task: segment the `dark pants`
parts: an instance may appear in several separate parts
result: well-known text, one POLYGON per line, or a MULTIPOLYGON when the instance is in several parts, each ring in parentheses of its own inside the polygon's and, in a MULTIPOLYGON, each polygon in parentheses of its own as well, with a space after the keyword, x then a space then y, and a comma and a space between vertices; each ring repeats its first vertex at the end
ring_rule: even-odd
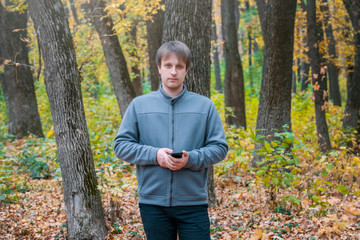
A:
POLYGON ((177 233, 179 233, 179 240, 210 240, 210 226, 207 205, 191 206, 164 207, 151 205, 139 204, 141 216, 147 238, 147 240, 177 240, 177 233))

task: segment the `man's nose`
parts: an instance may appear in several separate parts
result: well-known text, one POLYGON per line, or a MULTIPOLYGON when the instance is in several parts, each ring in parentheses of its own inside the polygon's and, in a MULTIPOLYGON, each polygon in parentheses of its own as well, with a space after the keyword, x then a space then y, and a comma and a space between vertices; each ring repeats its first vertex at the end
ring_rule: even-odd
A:
POLYGON ((174 66, 171 70, 171 74, 174 75, 176 75, 177 74, 176 69, 174 66))

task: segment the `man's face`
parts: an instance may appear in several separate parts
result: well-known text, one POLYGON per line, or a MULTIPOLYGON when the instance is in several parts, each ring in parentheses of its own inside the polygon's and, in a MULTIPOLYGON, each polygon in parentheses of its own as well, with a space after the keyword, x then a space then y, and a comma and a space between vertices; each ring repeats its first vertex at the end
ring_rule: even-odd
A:
POLYGON ((161 76, 162 84, 164 91, 170 95, 169 93, 174 93, 178 94, 182 91, 183 87, 183 83, 187 72, 186 65, 183 61, 174 54, 171 54, 170 56, 161 60, 161 66, 158 66, 159 73, 161 76))

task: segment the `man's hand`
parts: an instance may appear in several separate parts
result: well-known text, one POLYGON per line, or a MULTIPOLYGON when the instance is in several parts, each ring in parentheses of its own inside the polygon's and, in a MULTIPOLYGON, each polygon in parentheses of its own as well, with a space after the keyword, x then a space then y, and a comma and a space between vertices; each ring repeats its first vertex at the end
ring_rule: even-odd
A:
POLYGON ((166 148, 160 148, 157 153, 157 161, 160 166, 164 168, 167 168, 173 170, 179 170, 183 168, 187 163, 188 161, 189 155, 185 150, 181 151, 183 152, 182 158, 175 158, 170 155, 173 151, 173 150, 166 148))
POLYGON ((189 158, 189 154, 184 150, 181 152, 183 153, 182 158, 175 158, 169 155, 168 160, 168 164, 167 164, 169 169, 174 170, 179 170, 183 168, 187 163, 189 158))
POLYGON ((168 166, 169 158, 170 154, 174 151, 168 148, 160 148, 157 152, 157 154, 156 159, 159 165, 164 168, 169 168, 168 166))

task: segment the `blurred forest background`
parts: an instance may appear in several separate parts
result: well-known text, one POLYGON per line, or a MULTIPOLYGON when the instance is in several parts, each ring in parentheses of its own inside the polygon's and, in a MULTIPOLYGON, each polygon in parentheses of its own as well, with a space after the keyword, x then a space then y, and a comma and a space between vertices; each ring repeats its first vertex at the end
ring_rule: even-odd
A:
POLYGON ((216 0, 182 1, 160 0, 109 0, 105 1, 85 0, 0 0, 0 7, 0 168, 0 239, 86 239, 135 239, 145 239, 137 206, 137 192, 135 167, 115 158, 113 151, 113 141, 127 106, 134 97, 158 90, 159 80, 154 55, 163 41, 183 40, 193 52, 194 63, 185 83, 191 91, 210 97, 221 115, 230 149, 227 159, 214 166, 213 185, 209 186, 211 233, 213 239, 360 239, 360 137, 360 0, 216 0))

